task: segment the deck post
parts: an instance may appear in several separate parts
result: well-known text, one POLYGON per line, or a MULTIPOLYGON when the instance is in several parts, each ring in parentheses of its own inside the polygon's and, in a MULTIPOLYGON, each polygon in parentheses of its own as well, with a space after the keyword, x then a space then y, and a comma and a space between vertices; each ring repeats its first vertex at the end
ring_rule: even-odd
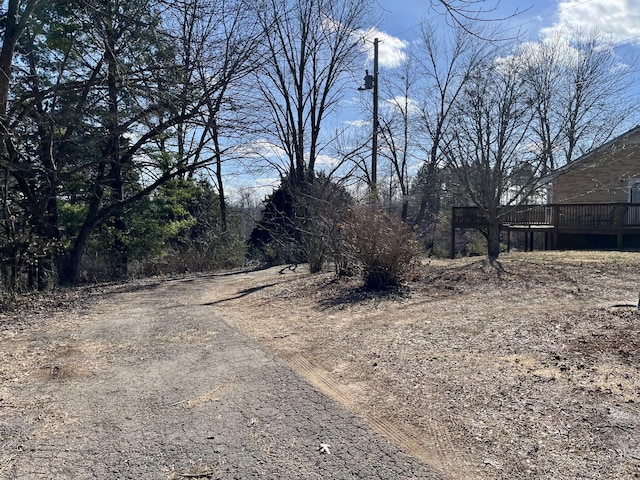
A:
POLYGON ((455 223, 455 207, 452 207, 451 216, 451 239, 450 258, 453 259, 455 258, 455 228, 456 230, 455 223))
POLYGON ((617 232, 616 239, 618 249, 622 249, 623 245, 623 231, 625 211, 626 205, 622 204, 616 204, 615 206, 616 212, 615 216, 616 220, 616 228, 617 232))
POLYGON ((509 253, 511 248, 511 231, 510 227, 508 227, 506 228, 507 238, 507 253, 509 253))
POLYGON ((552 205, 552 214, 553 230, 552 249, 557 250, 558 246, 558 240, 559 218, 559 206, 559 204, 552 205))

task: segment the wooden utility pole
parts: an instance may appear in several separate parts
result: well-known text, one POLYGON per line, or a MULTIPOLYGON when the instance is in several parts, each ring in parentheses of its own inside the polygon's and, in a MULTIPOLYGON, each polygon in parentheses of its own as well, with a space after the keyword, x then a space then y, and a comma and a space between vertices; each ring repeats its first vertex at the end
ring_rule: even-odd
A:
POLYGON ((378 111, 378 51, 379 39, 375 38, 373 42, 374 48, 374 56, 373 75, 370 75, 368 69, 364 78, 364 86, 358 88, 358 90, 373 90, 373 100, 372 145, 371 168, 370 189, 370 193, 373 200, 377 202, 377 173, 378 133, 379 128, 378 111))
POLYGON ((378 38, 374 38, 374 59, 373 82, 373 121, 372 144, 371 175, 371 192, 373 200, 377 200, 377 173, 378 133, 379 128, 378 115, 378 48, 379 42, 378 38))

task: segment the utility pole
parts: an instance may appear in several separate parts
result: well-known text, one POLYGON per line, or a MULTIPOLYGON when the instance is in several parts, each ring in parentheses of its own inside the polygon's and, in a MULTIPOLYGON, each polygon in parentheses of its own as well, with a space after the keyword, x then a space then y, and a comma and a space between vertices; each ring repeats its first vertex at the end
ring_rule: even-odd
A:
POLYGON ((378 51, 379 39, 375 38, 373 42, 374 48, 374 53, 373 76, 367 70, 364 78, 365 84, 363 87, 359 87, 358 90, 373 90, 373 112, 372 145, 371 168, 371 182, 370 189, 373 200, 377 200, 377 167, 378 139, 379 122, 378 121, 378 51))
POLYGON ((371 168, 372 174, 372 185, 371 187, 373 200, 377 200, 377 173, 378 133, 378 46, 379 42, 378 38, 374 38, 374 57, 373 102, 373 121, 372 144, 372 164, 371 168))

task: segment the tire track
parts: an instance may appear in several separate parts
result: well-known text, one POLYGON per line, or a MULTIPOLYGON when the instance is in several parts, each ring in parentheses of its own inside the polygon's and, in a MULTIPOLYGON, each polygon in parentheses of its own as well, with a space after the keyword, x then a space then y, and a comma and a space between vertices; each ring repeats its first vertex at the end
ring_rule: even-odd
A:
POLYGON ((408 425, 402 425, 390 418, 376 417, 362 411, 358 406, 357 399, 353 397, 345 386, 336 381, 329 372, 298 353, 281 353, 281 358, 308 382, 322 392, 365 420, 369 425, 381 435, 398 445, 408 454, 435 469, 446 478, 453 480, 472 480, 482 478, 472 469, 472 462, 470 458, 463 458, 467 455, 455 447, 445 424, 430 419, 426 425, 427 435, 408 425))

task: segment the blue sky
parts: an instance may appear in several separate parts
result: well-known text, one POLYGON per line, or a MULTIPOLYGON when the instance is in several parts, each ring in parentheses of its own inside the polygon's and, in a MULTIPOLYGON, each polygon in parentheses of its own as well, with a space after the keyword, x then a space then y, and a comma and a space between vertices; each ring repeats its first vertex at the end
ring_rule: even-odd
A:
MULTIPOLYGON (((506 19, 503 26, 510 37, 519 32, 521 41, 538 41, 555 31, 568 34, 575 30, 589 31, 596 30, 610 37, 625 53, 640 54, 640 0, 512 0, 490 1, 471 0, 476 6, 488 11, 484 15, 484 19, 506 19), (517 11, 518 15, 511 17, 517 11)), ((366 34, 369 40, 378 37, 381 41, 379 48, 381 69, 395 66, 406 48, 414 39, 420 23, 425 20, 444 21, 442 7, 433 9, 431 0, 371 0, 380 13, 380 23, 366 34)), ((358 97, 362 95, 356 88, 354 83, 353 97, 342 112, 348 116, 340 119, 351 123, 369 122, 370 118, 358 97)), ((279 183, 278 177, 275 171, 250 181, 255 198, 261 198, 279 183)), ((324 153, 317 163, 320 168, 325 164, 330 167, 335 159, 324 153)), ((372 44, 368 43, 370 57, 363 67, 363 71, 372 68, 372 44)), ((630 64, 631 71, 636 73, 640 86, 640 66, 630 64)), ((230 191, 236 190, 236 186, 231 186, 230 191)), ((457 4, 463 0, 451 0, 457 4)))
MULTIPOLYGON (((538 40, 553 30, 569 33, 573 30, 596 30, 609 36, 619 45, 640 50, 640 0, 504 0, 500 1, 478 1, 474 8, 481 8, 488 11, 483 16, 487 19, 505 18, 517 11, 522 13, 506 20, 510 33, 520 32, 523 40, 538 40)), ((431 0, 373 0, 377 3, 382 13, 382 22, 379 26, 380 36, 384 41, 380 46, 380 62, 393 57, 394 53, 388 50, 399 47, 399 41, 410 42, 414 37, 413 33, 421 21, 442 19, 442 8, 431 8, 431 0)))

